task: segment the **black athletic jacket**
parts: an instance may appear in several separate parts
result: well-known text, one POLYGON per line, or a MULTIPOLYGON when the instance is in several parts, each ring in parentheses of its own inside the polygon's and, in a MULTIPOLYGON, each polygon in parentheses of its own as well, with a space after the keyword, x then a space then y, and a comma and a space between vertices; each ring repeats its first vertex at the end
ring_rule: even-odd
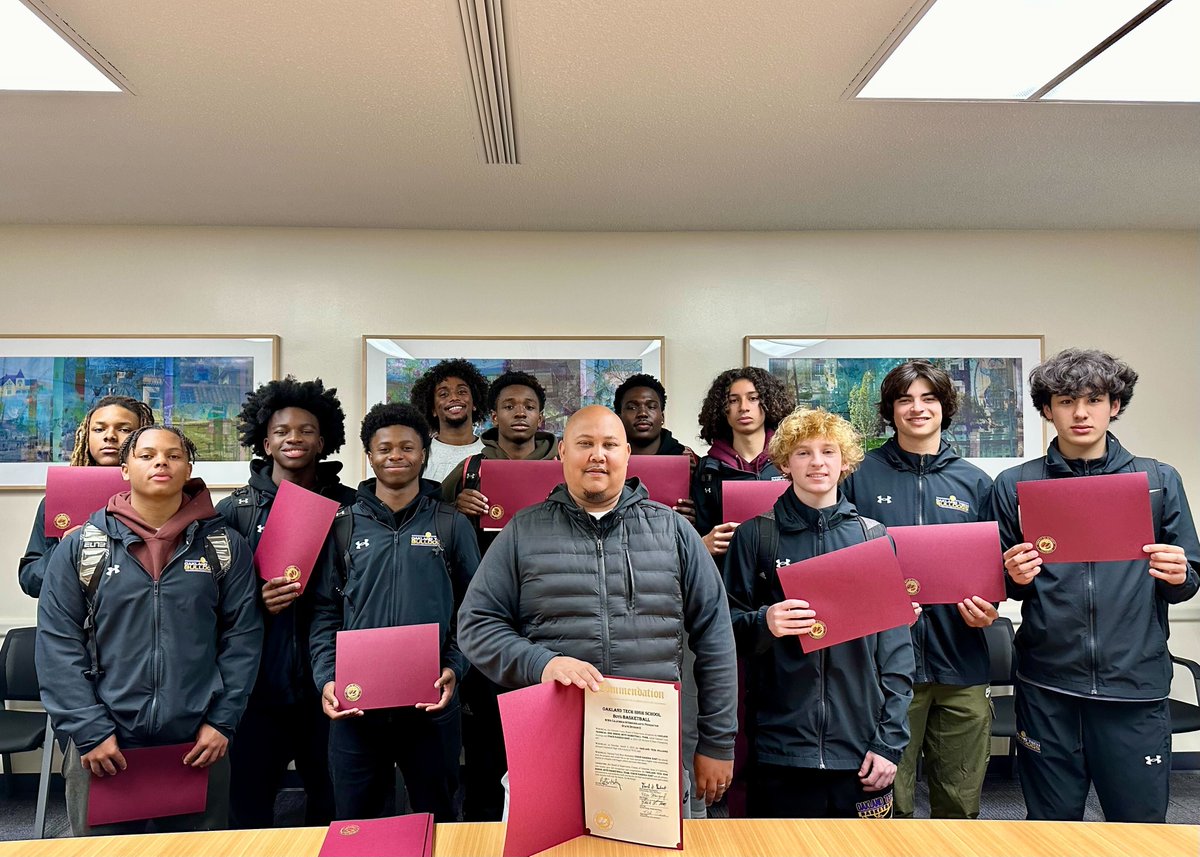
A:
MULTIPOLYGON (((992 480, 983 471, 958 456, 944 440, 935 455, 918 455, 904 451, 893 436, 880 448, 870 452, 857 470, 841 486, 848 500, 869 516, 889 526, 959 523, 991 520, 992 480)), ((928 605, 911 629, 916 665, 915 682, 963 686, 987 684, 990 678, 989 657, 983 630, 967 626, 954 605, 928 605)))
MULTIPOLYGON (((289 607, 274 616, 262 608, 264 634, 263 653, 254 693, 257 705, 259 696, 276 704, 290 704, 312 695, 311 660, 308 648, 308 633, 312 610, 312 588, 311 584, 289 607)), ((270 460, 257 459, 251 462, 249 486, 253 492, 239 491, 219 502, 215 510, 247 540, 252 550, 256 550, 271 510, 278 488, 271 476, 273 464, 270 460), (247 506, 253 507, 248 515, 238 510, 247 506)), ((354 502, 355 490, 341 483, 338 475, 342 467, 341 462, 320 462, 317 474, 317 493, 345 505, 354 502)), ((262 607, 261 589, 263 581, 259 580, 257 603, 262 607)))
POLYGON ((790 489, 775 503, 774 512, 779 538, 775 562, 769 568, 759 568, 759 519, 743 523, 735 532, 725 561, 724 576, 739 655, 748 659, 747 706, 756 761, 799 768, 859 769, 868 750, 897 763, 909 741, 907 710, 912 697, 913 653, 908 628, 901 627, 806 654, 795 637, 775 638, 766 626, 767 607, 785 599, 775 568, 866 541, 863 524, 854 506, 841 496, 836 505, 819 511, 803 505, 790 489))
MULTIPOLYGON (((1156 541, 1184 548, 1190 565, 1186 581, 1176 587, 1148 575, 1148 560, 1094 563, 1044 563, 1039 574, 1025 587, 1006 577, 1008 597, 1022 601, 1022 622, 1016 638, 1018 676, 1028 682, 1055 691, 1098 699, 1156 700, 1168 697, 1173 669, 1167 653, 1168 606, 1192 598, 1200 587, 1200 545, 1181 480, 1175 468, 1158 462, 1162 494, 1162 515, 1156 541)), ((1041 461, 1043 478, 1063 478, 1134 471, 1134 456, 1122 447, 1115 436, 1108 434, 1105 457, 1092 461, 1064 459, 1055 439, 1041 461)), ((1021 465, 1002 472, 996 481, 994 503, 1004 549, 1023 542, 1019 520, 1016 491, 1021 465)))
POLYGON ((310 636, 313 678, 318 690, 335 677, 336 631, 436 623, 441 627, 442 668, 451 667, 459 680, 468 666, 457 645, 457 610, 480 561, 474 531, 465 516, 453 512, 454 536, 438 532, 438 500, 422 493, 397 516, 375 496, 375 478, 360 483, 352 509, 353 529, 347 548, 348 558, 345 582, 333 548, 328 543, 314 592, 314 611, 310 636), (453 551, 443 560, 441 540, 453 538, 453 551))

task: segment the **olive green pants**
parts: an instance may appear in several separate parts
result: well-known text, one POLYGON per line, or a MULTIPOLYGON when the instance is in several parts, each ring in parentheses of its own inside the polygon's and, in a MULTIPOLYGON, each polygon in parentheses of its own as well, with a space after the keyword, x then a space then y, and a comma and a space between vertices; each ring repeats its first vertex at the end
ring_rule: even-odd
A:
POLYGON ((910 740, 899 764, 895 780, 895 817, 912 817, 918 760, 923 756, 925 776, 928 783, 932 818, 977 818, 979 813, 981 789, 990 754, 990 737, 992 714, 987 685, 957 686, 927 683, 914 685, 914 695, 909 708, 910 740))

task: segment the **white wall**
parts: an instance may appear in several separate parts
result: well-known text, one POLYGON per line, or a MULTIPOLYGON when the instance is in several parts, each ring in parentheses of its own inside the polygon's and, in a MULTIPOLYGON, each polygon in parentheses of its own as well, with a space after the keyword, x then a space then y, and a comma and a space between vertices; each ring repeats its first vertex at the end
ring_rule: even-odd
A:
MULTIPOLYGON (((6 334, 53 333, 278 333, 282 338, 282 372, 322 379, 340 389, 352 439, 362 415, 361 335, 665 335, 669 427, 686 442, 694 441, 700 400, 714 374, 742 362, 742 336, 750 334, 1045 334, 1048 354, 1072 345, 1103 347, 1125 357, 1142 375, 1133 404, 1115 428, 1129 449, 1173 463, 1200 498, 1200 397, 1196 393, 1200 351, 1200 234, 1193 232, 904 232, 631 234, 188 228, 0 227, 0 330, 6 334)), ((0 491, 0 552, 11 572, 0 576, 0 628, 34 622, 35 608, 17 587, 16 572, 39 497, 35 492, 0 491)), ((1175 608, 1173 649, 1200 658, 1200 605, 1175 608)), ((341 453, 352 479, 360 472, 361 453, 353 440, 341 453)))

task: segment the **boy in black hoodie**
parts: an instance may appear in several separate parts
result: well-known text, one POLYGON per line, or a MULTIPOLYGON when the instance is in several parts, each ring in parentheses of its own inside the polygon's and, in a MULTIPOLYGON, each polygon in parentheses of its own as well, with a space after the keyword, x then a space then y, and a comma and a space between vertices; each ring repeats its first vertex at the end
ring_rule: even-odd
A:
MULTIPOLYGON (((274 825, 274 803, 289 763, 294 760, 306 794, 305 825, 325 826, 333 819, 334 803, 328 765, 328 723, 313 687, 307 636, 312 607, 312 595, 299 596, 300 585, 278 577, 261 585, 260 600, 265 626, 264 649, 258 679, 231 751, 231 827, 242 829, 268 828, 274 825)), ((259 456, 250 463, 250 482, 217 504, 217 510, 256 550, 280 484, 287 481, 346 505, 354 501, 354 490, 339 481, 341 463, 324 461, 345 442, 345 414, 333 388, 325 389, 321 379, 301 382, 291 376, 264 384, 248 396, 239 417, 240 442, 259 456)))

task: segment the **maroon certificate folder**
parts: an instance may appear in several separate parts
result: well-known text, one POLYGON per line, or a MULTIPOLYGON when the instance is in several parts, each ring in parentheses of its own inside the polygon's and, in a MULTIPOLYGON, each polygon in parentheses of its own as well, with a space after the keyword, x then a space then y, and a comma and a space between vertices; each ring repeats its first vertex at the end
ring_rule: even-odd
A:
POLYGON ((811 634, 798 636, 803 651, 807 653, 892 628, 911 625, 915 620, 915 616, 897 559, 889 539, 878 538, 780 568, 778 574, 786 598, 807 600, 817 615, 811 634))
POLYGON ((508 763, 509 807, 503 857, 526 857, 585 834, 582 786, 582 733, 583 697, 579 688, 554 682, 536 685, 500 695, 498 699, 508 763))
POLYGON ((335 693, 341 709, 357 708, 365 710, 411 706, 417 703, 437 703, 441 692, 434 686, 441 674, 438 623, 344 631, 336 632, 335 693))
POLYGON ((631 455, 628 466, 627 478, 638 477, 646 487, 651 500, 673 507, 682 499, 690 498, 690 457, 685 455, 631 455))
POLYGON ((1143 471, 1096 476, 1049 479, 1017 483, 1017 492, 1023 539, 1033 545, 1046 562, 1095 562, 1149 559, 1142 546, 1155 542, 1147 475, 1143 471))
POLYGON ((312 572, 339 505, 336 501, 319 495, 289 482, 281 482, 254 556, 255 564, 261 579, 268 580, 283 577, 290 583, 300 582, 302 592, 312 572))
POLYGON ((502 529, 515 514, 523 508, 543 502, 557 485, 564 481, 562 463, 556 460, 527 461, 523 460, 482 460, 480 470, 480 492, 487 497, 490 507, 488 515, 480 520, 482 530, 493 531, 502 529))
POLYGON ((394 817, 362 820, 336 821, 329 826, 318 857, 393 857, 398 854, 407 857, 431 857, 434 828, 433 815, 425 812, 394 817))
POLYGON ((721 484, 723 511, 723 522, 743 523, 770 510, 778 499, 792 484, 789 479, 767 481, 751 480, 725 481, 721 484))
POLYGON ((45 523, 44 534, 48 537, 61 537, 70 529, 84 524, 92 513, 106 507, 112 496, 129 490, 129 484, 123 479, 120 467, 74 467, 67 466, 48 468, 45 503, 45 523))
POLYGON ((993 522, 971 522, 953 524, 888 527, 888 533, 892 536, 908 595, 912 600, 924 604, 953 604, 976 595, 992 603, 1005 600, 1003 560, 997 524, 993 522))
POLYGON ((121 750, 128 767, 113 776, 91 777, 86 821, 89 826, 203 812, 206 807, 209 770, 184 765, 182 760, 195 742, 174 745, 121 750))

